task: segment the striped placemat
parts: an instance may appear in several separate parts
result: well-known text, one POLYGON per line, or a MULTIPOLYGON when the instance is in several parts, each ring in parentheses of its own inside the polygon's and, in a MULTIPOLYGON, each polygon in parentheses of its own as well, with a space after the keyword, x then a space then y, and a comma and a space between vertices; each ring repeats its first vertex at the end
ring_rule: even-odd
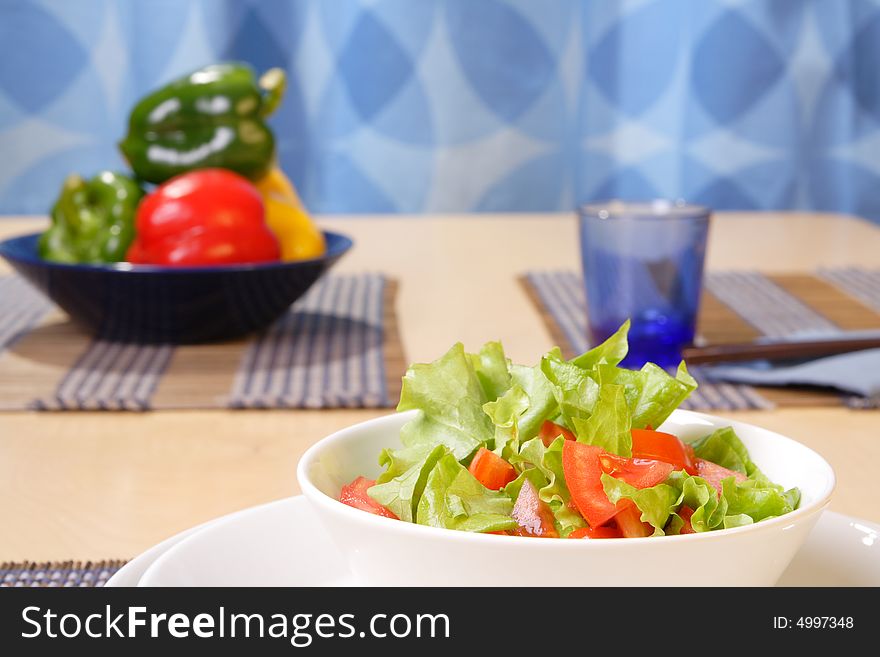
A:
POLYGON ((378 273, 330 274, 322 278, 286 314, 268 329, 245 340, 201 345, 150 345, 91 339, 29 285, 16 276, 0 277, 0 410, 128 410, 226 408, 368 408, 393 407, 397 402, 406 364, 398 332, 395 310, 396 282, 378 273))
MULTIPOLYGON (((706 277, 698 322, 698 340, 705 344, 714 344, 747 342, 763 336, 778 338, 810 331, 833 332, 880 329, 880 270, 847 269, 824 269, 811 273, 710 272, 706 277)), ((554 339, 568 358, 589 349, 585 298, 580 273, 568 271, 528 272, 522 279, 526 292, 538 308, 554 339)), ((712 382, 707 381, 699 366, 690 370, 701 386, 682 407, 706 410, 768 409, 780 406, 824 406, 844 404, 863 408, 863 400, 830 391, 794 387, 774 388, 712 382)))
POLYGON ((71 561, 61 562, 10 562, 0 563, 0 587, 103 587, 111 576, 125 564, 125 560, 104 560, 92 562, 71 561))

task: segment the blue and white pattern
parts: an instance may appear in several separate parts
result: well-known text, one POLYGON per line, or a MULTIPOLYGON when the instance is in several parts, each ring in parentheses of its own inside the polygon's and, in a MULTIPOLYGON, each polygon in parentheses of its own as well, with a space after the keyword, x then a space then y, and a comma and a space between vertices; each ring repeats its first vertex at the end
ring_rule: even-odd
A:
POLYGON ((0 0, 0 213, 45 213, 66 173, 124 167, 114 143, 123 135, 128 109, 139 96, 170 79, 209 62, 233 59, 248 61, 260 70, 281 65, 291 74, 290 92, 273 123, 279 137, 281 163, 316 212, 419 212, 568 210, 580 201, 605 197, 681 197, 720 208, 810 208, 852 212, 880 221, 880 1, 874 0, 425 0, 0 0))

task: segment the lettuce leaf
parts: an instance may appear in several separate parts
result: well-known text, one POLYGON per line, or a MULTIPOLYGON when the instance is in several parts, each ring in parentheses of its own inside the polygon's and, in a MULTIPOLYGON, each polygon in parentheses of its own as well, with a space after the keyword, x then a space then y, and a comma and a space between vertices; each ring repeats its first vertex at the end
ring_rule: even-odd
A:
POLYGON ((530 398, 519 384, 512 387, 501 397, 494 401, 490 401, 483 405, 483 410, 495 425, 494 442, 494 452, 503 458, 507 459, 519 449, 519 425, 521 417, 530 407, 530 398))
POLYGON ((401 429, 401 442, 407 447, 423 444, 434 445, 443 444, 460 460, 465 459, 481 445, 490 442, 494 436, 494 426, 482 408, 488 398, 470 359, 459 342, 434 363, 412 365, 405 374, 398 411, 417 409, 421 412, 401 429))
POLYGON ((598 398, 591 416, 586 420, 577 417, 573 418, 574 431, 579 442, 598 446, 611 453, 630 458, 632 451, 631 420, 623 386, 605 383, 600 389, 598 398))
POLYGON ((771 483, 767 485, 762 482, 751 479, 739 483, 732 477, 722 481, 722 497, 727 503, 727 513, 732 516, 748 516, 754 522, 783 515, 794 510, 799 500, 799 492, 797 488, 785 492, 782 487, 771 483))
MULTIPOLYGON (((787 513, 797 508, 800 500, 800 491, 796 487, 788 490, 770 480, 751 459, 747 449, 731 427, 726 427, 717 430, 693 443, 695 455, 703 459, 711 461, 730 470, 744 474, 749 478, 743 482, 737 482, 732 478, 722 481, 722 495, 728 506, 727 512, 732 516, 748 516, 753 522, 787 513)), ((725 518, 724 527, 747 524, 743 517, 738 520, 725 518)))
MULTIPOLYGON (((388 478, 389 473, 398 471, 406 462, 402 457, 393 458, 390 466, 382 476, 380 482, 368 489, 367 493, 370 497, 389 509, 402 520, 409 522, 414 522, 418 503, 422 495, 429 475, 441 457, 447 454, 447 449, 441 445, 437 445, 404 471, 398 475, 388 478)), ((401 449, 398 454, 406 451, 401 449)))
POLYGON ((509 371, 509 364, 500 342, 489 342, 484 345, 478 354, 467 354, 488 400, 493 401, 505 393, 511 387, 511 377, 509 371))
POLYGON ((628 342, 627 337, 630 326, 630 320, 626 320, 616 332, 601 344, 570 361, 573 365, 585 369, 590 370, 601 364, 616 366, 624 359, 628 352, 628 342))
POLYGON ((632 416, 632 428, 659 427, 669 416, 697 387, 697 383, 688 373, 683 361, 679 366, 676 377, 672 377, 663 369, 652 363, 647 363, 639 371, 623 369, 610 365, 601 364, 596 367, 599 383, 603 386, 609 384, 624 386, 626 399, 632 416))
POLYGON ((748 476, 755 467, 750 459, 747 449, 737 436, 731 427, 724 427, 692 443, 696 456, 705 460, 710 461, 725 468, 748 476))
POLYGON ((641 520, 654 526, 654 535, 678 534, 683 524, 683 519, 676 513, 683 504, 694 510, 691 521, 693 529, 698 532, 710 531, 720 527, 724 520, 727 508, 727 500, 719 497, 716 490, 702 478, 688 475, 684 470, 672 473, 666 481, 653 487, 639 489, 606 474, 601 477, 604 489, 610 501, 616 504, 621 498, 633 501, 642 513, 641 520))
POLYGON ((607 475, 602 475, 603 487, 610 500, 615 503, 624 498, 632 500, 642 512, 641 520, 650 523, 655 529, 655 535, 678 534, 684 522, 676 512, 684 505, 695 511, 689 520, 695 532, 703 532, 746 525, 790 512, 797 507, 799 492, 796 488, 785 492, 780 486, 751 479, 739 483, 732 477, 723 480, 721 494, 703 478, 689 475, 683 471, 677 471, 670 474, 666 481, 651 488, 639 489, 607 475))
POLYGON ((573 426, 572 419, 578 417, 585 419, 589 417, 592 412, 599 395, 599 385, 592 377, 590 372, 563 360, 558 350, 553 350, 542 358, 540 368, 550 385, 564 423, 568 427, 573 426))
POLYGON ((528 479, 535 487, 538 491, 549 483, 542 471, 538 468, 534 467, 530 467, 523 470, 516 479, 503 488, 502 491, 515 503, 523 484, 528 479))
POLYGON ((512 383, 519 386, 528 395, 529 405, 527 409, 518 420, 519 437, 522 442, 537 436, 541 426, 546 419, 553 417, 558 413, 558 406, 552 386, 544 375, 539 366, 531 367, 513 364, 510 368, 512 383))
POLYGON ((654 527, 654 536, 664 535, 664 529, 670 517, 677 509, 679 505, 680 493, 677 487, 664 483, 648 488, 639 489, 623 481, 602 473, 601 480, 606 494, 611 502, 615 504, 622 499, 628 499, 633 501, 641 512, 641 520, 650 524, 654 527))
POLYGON ((497 400, 485 403, 483 409, 495 426, 494 452, 507 459, 518 451, 521 442, 531 439, 537 435, 544 420, 556 413, 557 405, 551 386, 538 367, 527 367, 512 364, 510 371, 512 386, 497 400))
POLYGON ((722 524, 727 511, 727 501, 719 496, 715 488, 703 478, 689 475, 683 471, 672 472, 666 483, 675 487, 681 492, 675 508, 678 508, 683 505, 690 507, 694 512, 690 520, 694 531, 699 532, 710 531, 717 528, 722 524))
POLYGON ((383 449, 378 460, 379 465, 386 469, 376 478, 376 483, 379 484, 386 482, 402 474, 424 458, 434 448, 428 444, 418 444, 411 447, 406 447, 395 450, 388 448, 383 449))
POLYGON ((511 515, 514 503, 505 493, 488 490, 462 466, 450 452, 440 458, 428 476, 424 491, 417 505, 416 521, 422 525, 474 532, 489 532, 513 529, 518 525, 511 515))

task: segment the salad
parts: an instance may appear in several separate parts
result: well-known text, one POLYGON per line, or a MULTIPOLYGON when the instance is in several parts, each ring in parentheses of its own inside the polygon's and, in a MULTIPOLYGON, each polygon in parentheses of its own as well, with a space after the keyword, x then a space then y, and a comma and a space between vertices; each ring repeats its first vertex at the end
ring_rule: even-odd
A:
POLYGON ((411 365, 405 376, 398 411, 420 411, 401 430, 402 449, 383 449, 378 462, 385 469, 375 481, 360 476, 342 488, 339 501, 359 509, 396 520, 463 531, 554 538, 628 538, 705 532, 751 524, 791 512, 798 506, 801 492, 774 484, 761 472, 732 428, 723 428, 690 443, 658 428, 698 385, 682 362, 674 376, 650 362, 639 371, 618 367, 628 350, 628 321, 604 343, 569 361, 555 348, 533 367, 511 364, 498 341, 485 344, 477 354, 467 353, 459 343, 433 363, 411 365))

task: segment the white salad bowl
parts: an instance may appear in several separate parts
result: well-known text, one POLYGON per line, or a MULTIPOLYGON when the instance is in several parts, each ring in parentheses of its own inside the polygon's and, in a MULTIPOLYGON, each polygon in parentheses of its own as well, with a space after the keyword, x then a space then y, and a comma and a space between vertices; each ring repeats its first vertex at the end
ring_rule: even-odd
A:
POLYGON ((749 450, 751 458, 771 480, 788 488, 797 486, 803 494, 798 509, 786 515, 747 526, 704 533, 675 536, 619 539, 548 539, 480 534, 423 526, 377 516, 340 503, 337 499, 343 485, 362 475, 373 479, 380 473, 377 458, 384 447, 400 447, 399 430, 417 411, 389 415, 346 428, 319 441, 306 452, 298 464, 297 477, 301 488, 356 577, 365 584, 383 586, 772 586, 784 571, 829 502, 836 480, 831 466, 815 452, 790 438, 751 425, 688 411, 676 410, 660 429, 673 433, 688 442, 730 425, 749 450))

